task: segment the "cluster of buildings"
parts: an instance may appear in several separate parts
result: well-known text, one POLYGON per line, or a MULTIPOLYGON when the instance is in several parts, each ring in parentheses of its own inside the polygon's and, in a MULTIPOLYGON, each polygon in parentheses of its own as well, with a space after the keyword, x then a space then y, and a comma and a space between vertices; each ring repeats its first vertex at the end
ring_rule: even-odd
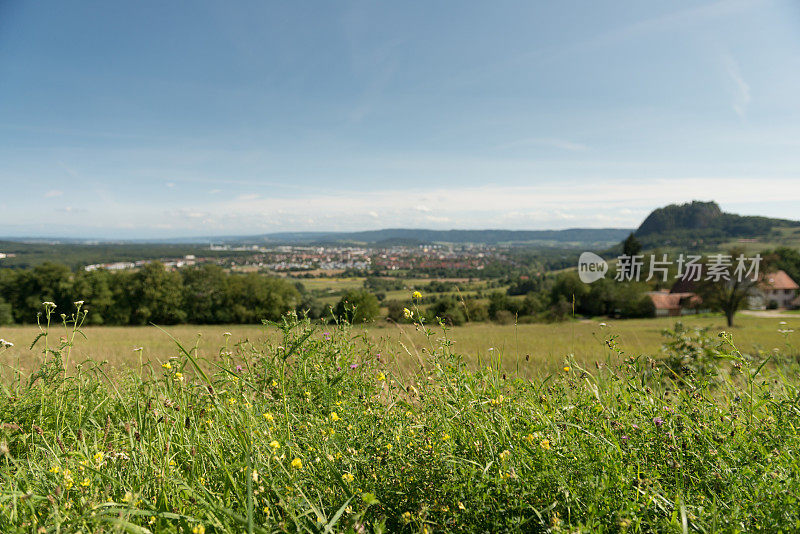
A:
MULTIPOLYGON (((138 260, 133 262, 119 262, 103 263, 87 265, 84 268, 85 271, 93 271, 103 269, 113 271, 129 270, 139 268, 156 260, 138 260)), ((166 269, 171 270, 187 266, 191 266, 196 264, 198 260, 194 255, 187 255, 183 258, 177 259, 169 259, 159 260, 164 265, 166 269)))
MULTIPOLYGON (((751 288, 747 298, 747 308, 753 310, 778 309, 787 309, 800 308, 800 286, 783 269, 778 271, 761 275, 758 282, 751 288)), ((656 317, 671 316, 676 316, 699 313, 709 311, 703 307, 702 297, 695 293, 693 284, 686 280, 678 280, 670 290, 655 291, 649 293, 655 308, 656 317)))

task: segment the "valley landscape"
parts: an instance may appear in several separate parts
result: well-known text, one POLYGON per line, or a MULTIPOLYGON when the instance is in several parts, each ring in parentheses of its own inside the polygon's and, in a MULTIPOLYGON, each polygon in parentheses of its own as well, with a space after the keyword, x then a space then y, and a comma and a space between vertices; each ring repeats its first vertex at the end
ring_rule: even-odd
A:
POLYGON ((800 531, 800 15, 796 3, 779 0, 673 0, 669 2, 419 2, 156 1, 0 0, 0 534, 97 534, 787 533, 800 531))

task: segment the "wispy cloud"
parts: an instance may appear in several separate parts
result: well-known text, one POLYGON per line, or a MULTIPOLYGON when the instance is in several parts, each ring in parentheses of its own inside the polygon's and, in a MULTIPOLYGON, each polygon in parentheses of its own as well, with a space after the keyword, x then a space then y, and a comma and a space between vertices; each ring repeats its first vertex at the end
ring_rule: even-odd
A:
POLYGON ((44 196, 47 198, 52 198, 61 196, 64 194, 63 191, 54 189, 46 192, 44 196))
POLYGON ((739 65, 735 58, 729 54, 723 54, 722 59, 727 73, 734 85, 732 108, 740 117, 744 117, 751 99, 751 94, 749 85, 742 76, 739 65))

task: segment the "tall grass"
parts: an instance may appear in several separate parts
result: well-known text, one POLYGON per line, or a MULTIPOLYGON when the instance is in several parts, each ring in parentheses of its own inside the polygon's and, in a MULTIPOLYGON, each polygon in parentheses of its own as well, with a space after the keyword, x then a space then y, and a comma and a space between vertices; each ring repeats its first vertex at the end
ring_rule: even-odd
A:
POLYGON ((416 324, 430 344, 414 356, 416 364, 400 373, 363 334, 344 324, 321 328, 293 315, 267 327, 278 332, 262 343, 226 341, 215 358, 201 361, 196 348, 176 342, 175 355, 161 366, 147 365, 110 379, 103 364, 87 361, 65 374, 64 360, 81 335, 81 310, 64 319, 68 332, 53 345, 46 325, 39 343, 47 355, 42 370, 29 376, 18 372, 0 397, 0 532, 319 532, 676 531, 791 531, 800 529, 798 367, 794 359, 778 353, 769 361, 740 354, 730 337, 709 338, 702 331, 672 331, 666 360, 628 356, 613 336, 605 339, 610 357, 590 369, 566 359, 558 373, 533 381, 505 371, 495 356, 468 367, 451 342, 448 329, 416 324))

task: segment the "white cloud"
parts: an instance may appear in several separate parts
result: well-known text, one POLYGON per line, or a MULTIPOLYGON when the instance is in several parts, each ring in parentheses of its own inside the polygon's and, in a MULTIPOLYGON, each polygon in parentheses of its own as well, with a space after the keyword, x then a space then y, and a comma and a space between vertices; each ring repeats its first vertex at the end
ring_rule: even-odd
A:
POLYGON ((62 196, 64 193, 63 191, 53 189, 55 190, 50 190, 46 192, 44 196, 47 198, 51 198, 58 197, 62 196))
POLYGON ((727 73, 734 85, 734 90, 732 106, 734 110, 740 117, 744 117, 746 113, 747 107, 751 100, 750 87, 742 76, 739 65, 735 58, 729 54, 724 54, 722 58, 727 73))

